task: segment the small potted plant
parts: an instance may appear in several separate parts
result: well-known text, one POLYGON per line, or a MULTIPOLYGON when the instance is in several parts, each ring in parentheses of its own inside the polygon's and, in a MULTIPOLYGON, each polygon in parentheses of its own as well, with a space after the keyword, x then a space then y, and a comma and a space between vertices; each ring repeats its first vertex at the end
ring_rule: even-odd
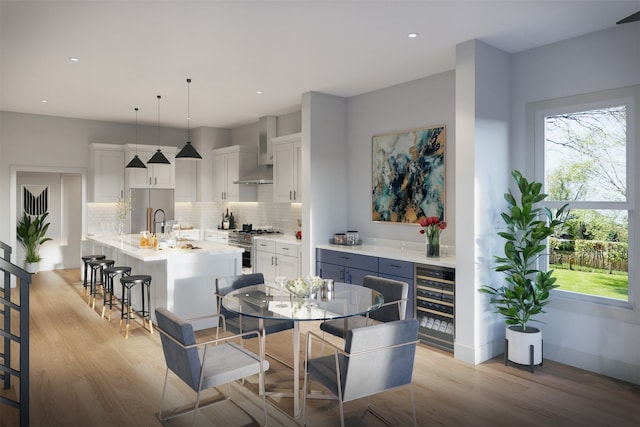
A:
POLYGON ((25 212, 22 218, 18 221, 17 230, 17 236, 18 240, 23 246, 25 250, 25 269, 31 273, 37 273, 39 264, 42 259, 39 252, 41 244, 53 239, 45 236, 50 225, 46 220, 48 213, 32 216, 25 212))
POLYGON ((505 364, 507 360, 532 367, 542 363, 542 335, 538 328, 528 326, 528 322, 533 321, 535 316, 544 312, 544 306, 548 304, 551 290, 556 288, 553 270, 543 271, 539 269, 538 260, 546 249, 545 240, 554 234, 555 229, 565 223, 568 212, 568 203, 553 213, 546 207, 535 207, 548 196, 542 192, 542 183, 530 182, 514 169, 512 175, 521 194, 518 201, 510 190, 504 195, 508 208, 501 215, 507 229, 497 234, 505 239, 504 254, 493 257, 496 262, 495 271, 505 273, 505 283, 497 287, 482 285, 479 290, 492 296, 490 300, 497 312, 505 318, 507 347, 505 351, 505 364))

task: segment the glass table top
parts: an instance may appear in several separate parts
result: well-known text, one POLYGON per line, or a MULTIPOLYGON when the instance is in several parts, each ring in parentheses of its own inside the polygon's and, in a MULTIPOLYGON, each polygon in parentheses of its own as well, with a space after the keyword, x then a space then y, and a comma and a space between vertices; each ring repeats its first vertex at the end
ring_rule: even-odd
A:
POLYGON ((385 302, 382 294, 372 289, 357 285, 335 282, 334 291, 330 293, 319 292, 310 298, 301 298, 297 297, 287 290, 277 286, 264 284, 249 286, 231 292, 223 297, 222 304, 227 309, 247 316, 266 319, 285 319, 305 321, 334 319, 362 315, 379 308, 385 302))

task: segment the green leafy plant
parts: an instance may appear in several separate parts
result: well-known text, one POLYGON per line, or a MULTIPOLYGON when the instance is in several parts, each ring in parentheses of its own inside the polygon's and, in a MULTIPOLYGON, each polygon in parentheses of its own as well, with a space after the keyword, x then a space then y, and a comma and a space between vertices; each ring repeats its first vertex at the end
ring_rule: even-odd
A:
POLYGON ((32 216, 24 212, 22 218, 18 221, 17 230, 17 237, 20 243, 24 246, 26 253, 25 261, 29 263, 35 263, 40 262, 42 258, 39 254, 40 246, 44 243, 53 239, 45 236, 50 225, 50 222, 45 222, 48 215, 48 212, 41 215, 32 216))
POLYGON ((497 233, 505 240, 503 256, 495 256, 496 265, 493 270, 506 274, 506 283, 498 287, 483 285, 479 290, 492 296, 491 301, 498 313, 504 316, 507 325, 520 325, 522 331, 526 331, 527 324, 534 316, 544 312, 544 307, 549 301, 550 291, 556 287, 553 270, 545 271, 537 269, 537 261, 546 249, 545 240, 554 234, 555 228, 564 224, 568 214, 568 203, 554 213, 546 207, 535 207, 548 196, 542 192, 542 183, 526 180, 519 171, 515 170, 511 173, 521 194, 519 200, 516 199, 510 189, 504 196, 509 208, 501 214, 507 230, 497 233))

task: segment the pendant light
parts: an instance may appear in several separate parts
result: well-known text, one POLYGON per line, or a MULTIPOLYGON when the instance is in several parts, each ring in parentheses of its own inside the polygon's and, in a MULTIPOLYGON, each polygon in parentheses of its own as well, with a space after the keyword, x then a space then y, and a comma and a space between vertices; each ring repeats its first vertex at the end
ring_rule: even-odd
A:
POLYGON ((158 104, 158 148, 155 154, 149 159, 147 163, 152 164, 170 164, 170 161, 166 157, 161 151, 159 141, 160 143, 160 102, 161 96, 157 94, 158 104))
POLYGON ((136 127, 135 150, 135 154, 136 153, 134 157, 126 166, 126 168, 146 168, 146 166, 138 156, 137 148, 138 142, 138 111, 139 111, 138 107, 135 107, 134 109, 136 113, 136 127))
POLYGON ((188 109, 187 122, 188 126, 187 141, 185 146, 180 150, 176 156, 176 158, 203 159, 197 151, 192 145, 190 139, 190 87, 191 79, 187 78, 186 80, 188 88, 188 109))

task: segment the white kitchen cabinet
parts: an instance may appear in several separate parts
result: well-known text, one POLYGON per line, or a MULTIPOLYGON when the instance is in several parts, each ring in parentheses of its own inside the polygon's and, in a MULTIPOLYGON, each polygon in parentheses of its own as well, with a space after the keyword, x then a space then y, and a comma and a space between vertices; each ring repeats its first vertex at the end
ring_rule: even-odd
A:
POLYGON ((125 156, 123 145, 91 143, 90 146, 90 169, 89 174, 90 182, 89 186, 91 194, 89 199, 94 202, 115 202, 120 198, 124 198, 125 182, 125 156))
POLYGON ((197 167, 196 160, 176 159, 175 166, 175 202, 195 202, 197 199, 197 167))
POLYGON ((242 184, 234 184, 239 180, 240 176, 256 168, 257 166, 258 153, 256 149, 249 147, 237 145, 213 150, 214 201, 246 202, 251 201, 257 201, 257 190, 256 185, 242 184))
POLYGON ((254 237, 254 256, 253 260, 254 264, 253 271, 257 273, 263 273, 266 283, 273 283, 276 276, 283 276, 291 279, 299 277, 300 273, 300 266, 299 259, 300 245, 297 243, 287 242, 272 238, 266 238, 254 237))
POLYGON ((139 157, 147 167, 146 169, 136 168, 132 168, 126 169, 127 186, 130 188, 150 188, 175 189, 175 156, 177 149, 174 147, 161 146, 160 149, 170 162, 170 164, 147 164, 148 160, 156 153, 158 146, 138 145, 136 151, 136 146, 132 144, 127 144, 127 149, 126 153, 127 159, 133 158, 137 153, 139 157))
POLYGON ((200 229, 182 229, 179 231, 179 235, 181 239, 184 239, 197 241, 201 240, 200 231, 200 229))
POLYGON ((229 232, 224 230, 211 230, 209 229, 204 231, 204 240, 209 241, 215 242, 223 244, 228 244, 229 236, 229 232))
POLYGON ((274 183, 273 187, 274 195, 274 202, 301 202, 302 198, 301 189, 301 133, 298 133, 279 137, 272 138, 273 146, 273 163, 274 183))

